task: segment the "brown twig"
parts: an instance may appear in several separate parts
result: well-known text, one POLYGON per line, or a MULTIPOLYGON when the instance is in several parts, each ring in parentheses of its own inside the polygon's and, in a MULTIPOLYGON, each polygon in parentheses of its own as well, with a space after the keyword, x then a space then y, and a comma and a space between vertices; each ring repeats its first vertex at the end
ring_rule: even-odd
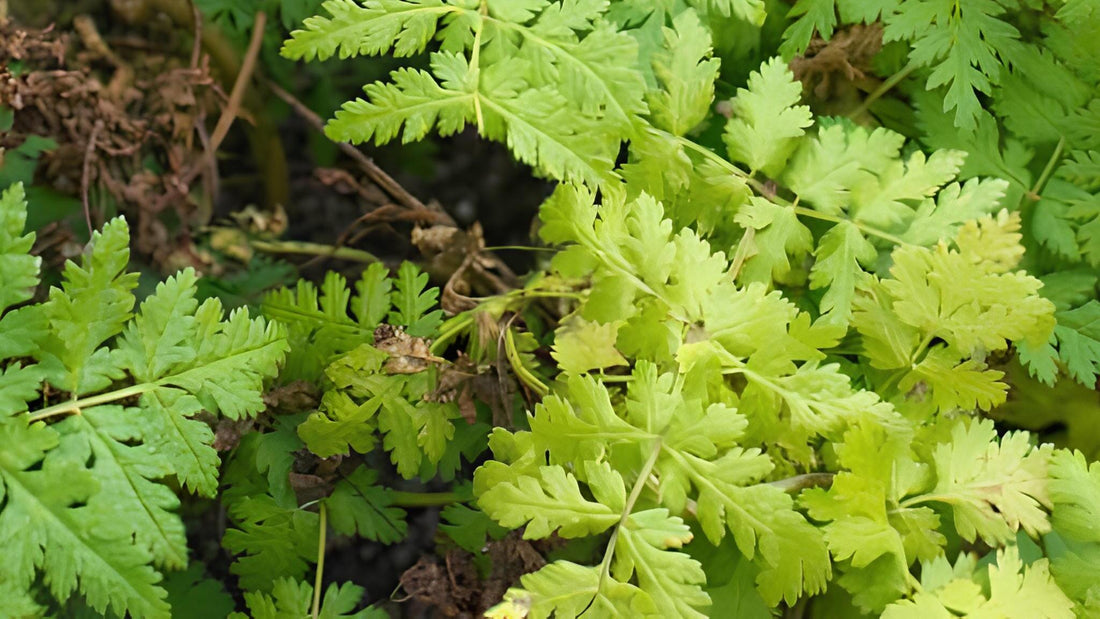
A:
POLYGON ((206 155, 208 159, 213 159, 216 151, 227 134, 233 122, 238 115, 247 85, 254 70, 262 42, 264 29, 266 22, 266 15, 263 11, 256 13, 252 35, 239 72, 234 83, 226 106, 223 110, 210 137, 210 148, 206 155))
MULTIPOLYGON (((356 161, 371 180, 401 205, 414 210, 427 210, 439 214, 442 225, 457 226, 456 222, 441 208, 434 204, 426 205, 408 191, 375 163, 372 159, 350 144, 337 141, 336 146, 347 156, 356 161)), ((324 120, 292 95, 275 84, 268 81, 269 89, 288 104, 300 116, 317 131, 324 133, 324 120)))
POLYGON ((194 179, 210 166, 216 165, 216 153, 234 121, 241 113, 241 103, 251 76, 255 68, 263 37, 263 30, 266 23, 266 14, 261 11, 256 14, 252 35, 247 49, 226 104, 221 113, 213 131, 210 135, 202 161, 181 178, 182 183, 189 186, 194 179))
POLYGON ((194 39, 190 63, 192 69, 198 68, 202 49, 203 20, 202 15, 194 1, 190 2, 192 10, 194 25, 194 39))
POLYGON ((83 209, 89 236, 93 234, 94 229, 91 218, 89 199, 90 173, 90 165, 91 159, 94 155, 98 133, 104 128, 104 124, 102 120, 97 119, 91 131, 85 151, 82 169, 81 188, 83 209))

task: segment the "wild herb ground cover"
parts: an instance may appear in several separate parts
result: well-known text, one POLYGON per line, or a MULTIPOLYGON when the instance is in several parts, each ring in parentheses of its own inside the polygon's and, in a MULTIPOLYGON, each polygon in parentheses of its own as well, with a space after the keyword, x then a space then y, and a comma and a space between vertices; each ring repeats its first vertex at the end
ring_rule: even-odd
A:
POLYGON ((77 54, 50 32, 4 23, 0 224, 0 592, 0 616, 269 617, 694 617, 1083 618, 1100 616, 1100 76, 1100 5, 1087 1, 816 0, 776 1, 329 0, 311 4, 196 1, 196 14, 161 0, 140 6, 167 34, 155 62, 116 52, 129 39, 100 35, 107 8, 73 20, 77 54), (132 93, 166 65, 184 99, 148 125, 132 93), (483 183, 498 187, 485 204, 442 203, 429 196, 483 183), (30 106, 23 102, 103 92, 101 107, 30 106), (545 189, 533 226, 497 227, 545 189), (500 190, 519 169, 531 174, 522 191, 500 190), (455 189, 415 179, 430 169, 455 189), (335 85, 366 82, 361 94, 335 85))

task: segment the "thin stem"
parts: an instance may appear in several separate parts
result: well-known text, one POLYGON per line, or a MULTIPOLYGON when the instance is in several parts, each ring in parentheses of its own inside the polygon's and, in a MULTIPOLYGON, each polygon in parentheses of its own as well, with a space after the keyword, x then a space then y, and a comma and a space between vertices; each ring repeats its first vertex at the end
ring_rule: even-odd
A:
POLYGON ((316 243, 296 241, 269 241, 253 240, 249 243, 252 248, 265 253, 319 256, 364 263, 380 262, 379 258, 368 252, 350 247, 337 247, 316 243))
POLYGON ((836 223, 848 222, 853 224, 862 232, 871 236, 877 237, 890 242, 896 245, 908 245, 908 243, 899 237, 865 225, 855 221, 820 212, 806 207, 796 206, 792 206, 796 214, 820 220, 836 223))
POLYGON ((325 502, 321 502, 319 506, 319 514, 320 518, 319 529, 319 536, 317 560, 313 597, 312 614, 312 619, 318 619, 320 610, 322 583, 325 555, 327 527, 327 511, 325 502))
POLYGON ((60 403, 38 411, 30 416, 31 423, 55 416, 69 414, 79 414, 83 409, 108 403, 149 392, 158 387, 156 383, 143 383, 137 385, 82 399, 75 399, 60 403))
MULTIPOLYGON (((647 482, 654 466, 661 452, 662 446, 662 438, 657 436, 652 449, 633 486, 620 515, 620 519, 611 536, 600 566, 600 577, 596 591, 597 596, 609 574, 611 562, 613 558, 619 532, 628 519, 635 504, 647 482)), ((595 596, 586 609, 595 601, 595 596)))
POLYGON ((456 338, 465 330, 473 324, 472 314, 465 312, 454 317, 445 322, 441 327, 439 337, 433 341, 429 349, 430 353, 434 355, 438 355, 445 350, 452 340, 456 338))
POLYGON ((505 329, 505 353, 517 377, 522 382, 532 389, 541 397, 545 397, 549 392, 549 388, 523 365, 518 350, 515 345, 513 331, 510 327, 505 329))
POLYGON ((484 19, 488 13, 488 8, 486 0, 482 0, 479 4, 478 11, 480 18, 477 23, 474 40, 472 44, 472 51, 470 65, 471 71, 478 71, 478 76, 473 99, 478 132, 479 135, 483 135, 484 129, 484 120, 480 94, 480 69, 479 64, 481 43, 484 26, 484 19))
POLYGON ((390 497, 394 506, 405 508, 433 507, 449 505, 462 502, 462 498, 456 492, 422 492, 390 491, 390 497))
POLYGON ((1055 148, 1051 156, 1036 182, 1026 196, 1035 202, 1040 199, 1039 193, 1048 181, 1061 157, 1066 141, 1062 136, 1057 143, 1055 148))
POLYGON ((848 118, 856 118, 866 113, 872 104, 893 88, 915 70, 919 66, 917 62, 911 60, 905 67, 885 80, 878 88, 871 92, 857 108, 848 114, 848 118))
POLYGON ((877 237, 897 245, 905 245, 909 244, 899 237, 855 221, 823 213, 809 208, 798 206, 797 201, 790 203, 776 196, 772 196, 758 180, 752 178, 745 172, 716 153, 683 137, 679 138, 682 144, 702 154, 730 172, 744 179, 758 194, 769 195, 769 199, 777 205, 793 208, 796 214, 834 223, 849 222, 866 234, 877 237))

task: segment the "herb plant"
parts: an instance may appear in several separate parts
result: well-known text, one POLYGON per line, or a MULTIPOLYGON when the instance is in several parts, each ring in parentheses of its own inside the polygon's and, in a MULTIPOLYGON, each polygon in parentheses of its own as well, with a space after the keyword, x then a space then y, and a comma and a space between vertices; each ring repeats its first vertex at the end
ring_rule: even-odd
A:
POLYGON ((766 58, 730 96, 724 119, 712 108, 727 63, 753 63, 772 41, 784 12, 777 3, 330 2, 283 46, 290 58, 429 53, 431 71, 401 68, 340 110, 326 128, 333 139, 380 143, 452 134, 471 125, 560 186, 540 210, 541 239, 560 248, 548 270, 582 294, 559 325, 553 352, 560 374, 520 430, 495 429, 489 442, 494 457, 474 474, 477 505, 496 521, 531 538, 598 538, 604 551, 584 562, 559 560, 525 577, 490 616, 700 616, 737 607, 747 617, 798 607, 816 616, 948 616, 1086 616, 1093 583, 1071 583, 1067 561, 1083 560, 1079 534, 1062 529, 1069 498, 1052 491, 1067 477, 1089 475, 1086 459, 981 419, 1009 398, 1005 367, 1019 362, 1048 384, 1064 373, 1090 387, 1094 383, 1096 278, 1073 269, 1090 265, 1093 134, 1038 110, 1060 110, 1087 118, 1095 76, 1079 45, 1068 42, 1100 19, 1079 2, 1048 11, 1032 4, 923 2, 841 3, 800 0, 789 10, 778 51, 787 58, 805 51, 814 33, 827 40, 840 24, 882 22, 885 47, 873 67, 893 74, 842 116, 814 116, 784 58, 766 58), (725 37, 755 32, 757 46, 730 44, 725 37), (1076 294, 1045 286, 1045 275, 1076 294))

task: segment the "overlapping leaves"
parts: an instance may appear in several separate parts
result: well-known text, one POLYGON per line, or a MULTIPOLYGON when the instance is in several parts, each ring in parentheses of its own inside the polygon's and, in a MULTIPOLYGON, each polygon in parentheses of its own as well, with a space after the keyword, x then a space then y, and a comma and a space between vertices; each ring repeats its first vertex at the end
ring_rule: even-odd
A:
MULTIPOLYGON (((226 319, 217 300, 195 301, 195 274, 188 270, 163 282, 133 315, 135 276, 126 274, 128 229, 119 218, 94 235, 89 250, 80 261, 67 263, 61 287, 52 289, 47 303, 9 309, 0 320, 5 359, 15 355, 37 359, 36 366, 6 360, 0 384, 4 405, 0 428, 3 438, 0 533, 9 554, 0 581, 24 590, 40 576, 60 602, 79 591, 93 609, 151 616, 169 616, 158 568, 183 568, 187 554, 182 523, 175 511, 179 500, 164 482, 172 477, 191 491, 210 496, 215 492, 218 463, 209 426, 193 418, 200 410, 233 418, 252 415, 263 407, 260 397, 264 381, 273 375, 287 348, 281 329, 237 310, 226 319), (25 414, 26 403, 48 387, 62 394, 57 404, 25 414)), ((6 222, 0 244, 9 259, 29 249, 29 236, 20 236, 25 207, 18 189, 11 189, 0 200, 0 221, 6 222)), ((17 276, 6 302, 26 301, 36 278, 37 261, 13 260, 4 277, 17 276)))

